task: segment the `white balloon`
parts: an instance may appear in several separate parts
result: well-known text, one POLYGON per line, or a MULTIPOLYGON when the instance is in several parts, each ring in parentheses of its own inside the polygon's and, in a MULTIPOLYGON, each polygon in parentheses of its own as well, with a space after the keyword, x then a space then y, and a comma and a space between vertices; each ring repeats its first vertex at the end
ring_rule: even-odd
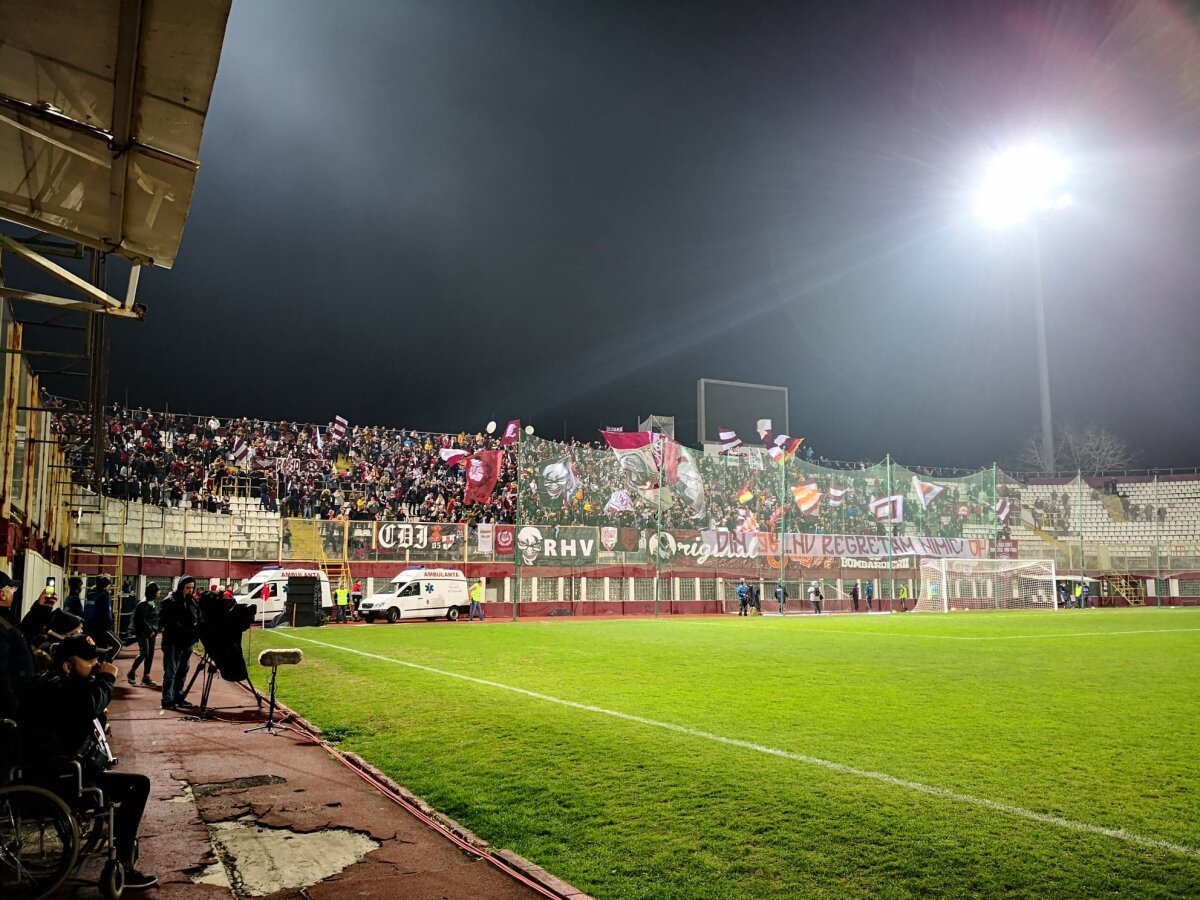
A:
POLYGON ((497 424, 494 420, 487 422, 486 431, 489 434, 493 434, 496 430, 497 424))

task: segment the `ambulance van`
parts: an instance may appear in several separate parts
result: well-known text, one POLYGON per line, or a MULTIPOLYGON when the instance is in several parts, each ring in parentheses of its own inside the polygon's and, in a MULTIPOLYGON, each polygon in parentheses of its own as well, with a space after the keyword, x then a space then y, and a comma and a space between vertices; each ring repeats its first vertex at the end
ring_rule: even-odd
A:
POLYGON ((240 593, 235 596, 236 602, 253 605, 256 610, 256 620, 269 620, 284 611, 286 603, 286 588, 290 577, 317 577, 322 607, 327 615, 332 615, 333 598, 327 573, 317 569, 274 566, 262 569, 244 582, 240 593))
POLYGON ((410 567, 393 578, 388 586, 363 599, 360 611, 368 624, 382 618, 393 623, 403 619, 428 619, 445 618, 453 622, 469 612, 468 582, 462 571, 446 568, 410 567))

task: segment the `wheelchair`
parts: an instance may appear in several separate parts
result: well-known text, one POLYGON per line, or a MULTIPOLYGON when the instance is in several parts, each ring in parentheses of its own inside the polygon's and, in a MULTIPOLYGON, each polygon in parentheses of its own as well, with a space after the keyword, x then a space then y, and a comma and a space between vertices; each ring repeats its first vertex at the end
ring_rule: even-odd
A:
MULTIPOLYGON (((117 857, 114 836, 115 802, 107 801, 101 789, 84 783, 83 766, 78 759, 52 761, 33 770, 19 766, 17 726, 10 719, 0 722, 0 854, 0 896, 8 900, 36 900, 50 895, 68 880, 76 877, 88 860, 105 859, 97 884, 102 896, 118 900, 124 891, 125 866, 117 857)), ((136 865, 137 845, 135 840, 132 862, 136 865)))

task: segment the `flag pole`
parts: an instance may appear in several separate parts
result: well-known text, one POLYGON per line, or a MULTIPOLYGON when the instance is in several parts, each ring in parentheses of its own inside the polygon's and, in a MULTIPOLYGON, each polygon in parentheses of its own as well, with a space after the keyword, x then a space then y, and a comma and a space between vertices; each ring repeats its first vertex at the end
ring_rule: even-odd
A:
MULTIPOLYGON (((661 443, 661 451, 658 468, 657 514, 656 533, 655 537, 661 546, 662 520, 662 495, 666 464, 666 454, 668 450, 664 434, 664 439, 661 443)), ((654 618, 659 617, 659 601, 661 574, 659 564, 659 554, 652 552, 655 570, 654 587, 654 618)), ((653 451, 650 457, 653 458, 653 451)))
POLYGON ((517 542, 517 535, 519 531, 519 521, 523 498, 521 487, 521 442, 523 427, 519 423, 517 431, 516 452, 516 486, 517 490, 516 501, 514 505, 513 542, 514 566, 514 593, 512 603, 512 621, 516 623, 518 616, 518 605, 521 591, 520 574, 520 548, 517 542))
MULTIPOLYGON (((889 609, 891 600, 895 593, 895 583, 893 565, 893 539, 895 525, 889 521, 890 528, 887 535, 889 591, 889 609)), ((887 471, 887 494, 890 499, 893 495, 892 476, 892 463, 889 452, 886 457, 887 471)), ((891 502, 889 499, 889 507, 891 502)))
POLYGON ((787 454, 781 458, 780 471, 780 501, 783 510, 780 516, 778 545, 779 561, 779 576, 776 589, 783 584, 785 578, 786 558, 784 543, 786 536, 786 528, 785 521, 790 512, 786 499, 786 476, 787 454))

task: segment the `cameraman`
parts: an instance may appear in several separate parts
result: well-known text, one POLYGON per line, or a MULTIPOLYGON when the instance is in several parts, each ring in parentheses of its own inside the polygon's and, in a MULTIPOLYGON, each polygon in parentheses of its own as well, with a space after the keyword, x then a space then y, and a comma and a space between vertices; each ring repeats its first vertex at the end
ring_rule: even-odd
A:
POLYGON ((45 760, 66 758, 80 761, 84 785, 100 788, 108 802, 115 803, 113 837, 118 859, 125 864, 125 889, 145 889, 157 884, 158 877, 142 873, 133 867, 134 844, 150 790, 150 781, 145 775, 105 771, 112 761, 99 721, 111 699, 118 669, 110 663, 100 661, 100 651, 90 636, 79 634, 64 639, 55 647, 52 669, 31 684, 22 702, 19 720, 23 756, 33 773, 45 760))

